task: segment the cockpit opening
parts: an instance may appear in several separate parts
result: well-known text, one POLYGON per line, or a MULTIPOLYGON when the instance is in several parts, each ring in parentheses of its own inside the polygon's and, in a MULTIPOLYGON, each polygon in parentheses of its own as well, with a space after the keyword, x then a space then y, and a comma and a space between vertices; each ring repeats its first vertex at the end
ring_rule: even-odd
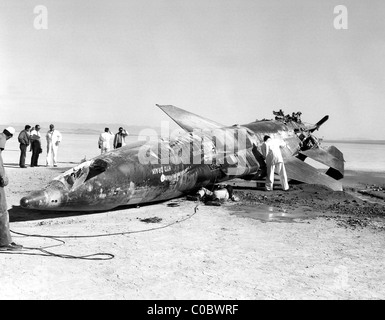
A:
POLYGON ((86 181, 106 171, 108 164, 107 162, 101 159, 96 159, 89 167, 89 171, 87 176, 85 180, 86 181))

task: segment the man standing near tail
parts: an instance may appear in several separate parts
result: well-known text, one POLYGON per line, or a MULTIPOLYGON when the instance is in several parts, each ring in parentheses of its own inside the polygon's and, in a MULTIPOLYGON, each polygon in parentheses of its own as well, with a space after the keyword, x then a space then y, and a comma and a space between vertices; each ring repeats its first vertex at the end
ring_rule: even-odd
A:
POLYGON ((274 176, 275 170, 279 175, 283 191, 289 189, 285 167, 282 155, 280 148, 285 146, 284 142, 279 140, 273 139, 269 136, 264 136, 264 142, 261 147, 263 156, 266 161, 267 172, 265 188, 267 192, 273 190, 274 176))

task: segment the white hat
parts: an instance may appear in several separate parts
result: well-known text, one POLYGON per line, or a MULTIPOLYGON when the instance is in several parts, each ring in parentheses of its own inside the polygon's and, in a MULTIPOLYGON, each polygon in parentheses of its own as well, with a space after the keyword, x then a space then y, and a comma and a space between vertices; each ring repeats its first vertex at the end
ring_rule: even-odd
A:
POLYGON ((14 134, 16 130, 12 127, 8 127, 4 130, 7 130, 11 135, 15 135, 14 134))

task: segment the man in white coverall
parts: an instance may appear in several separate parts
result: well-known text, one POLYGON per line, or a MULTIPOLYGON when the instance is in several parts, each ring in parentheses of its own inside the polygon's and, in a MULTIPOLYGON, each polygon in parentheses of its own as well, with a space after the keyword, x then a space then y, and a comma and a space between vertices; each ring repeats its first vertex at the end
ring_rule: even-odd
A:
POLYGON ((288 190, 289 186, 287 180, 287 176, 280 148, 285 146, 284 142, 279 140, 273 139, 269 136, 264 136, 264 142, 261 147, 262 153, 266 161, 267 171, 266 181, 265 186, 265 190, 269 191, 273 190, 274 176, 275 170, 279 175, 283 191, 284 190, 288 190))
POLYGON ((101 154, 105 153, 111 150, 111 141, 114 137, 113 133, 106 127, 104 132, 100 134, 98 142, 99 147, 101 150, 101 154))
POLYGON ((58 148, 60 143, 62 139, 62 135, 59 131, 54 129, 54 125, 52 123, 50 126, 50 130, 48 131, 46 135, 47 145, 47 149, 46 166, 52 166, 57 167, 57 160, 58 148))

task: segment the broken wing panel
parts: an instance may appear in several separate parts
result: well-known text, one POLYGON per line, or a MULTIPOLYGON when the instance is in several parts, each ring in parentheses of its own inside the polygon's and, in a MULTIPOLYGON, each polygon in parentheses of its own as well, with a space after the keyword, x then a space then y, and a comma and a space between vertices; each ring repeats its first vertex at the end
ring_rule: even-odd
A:
POLYGON ((337 180, 343 178, 344 174, 344 160, 343 155, 336 147, 332 146, 326 149, 320 148, 310 149, 305 151, 301 151, 300 153, 314 160, 326 165, 330 167, 330 168, 326 174, 337 180))
POLYGON ((310 184, 319 184, 324 185, 330 188, 335 191, 342 191, 342 184, 334 179, 323 173, 319 171, 315 168, 293 156, 285 159, 285 166, 288 178, 310 184))
POLYGON ((216 122, 197 115, 193 113, 184 110, 171 105, 157 105, 162 111, 163 111, 182 128, 187 131, 191 132, 195 129, 199 129, 204 130, 221 128, 225 127, 225 126, 216 122))

